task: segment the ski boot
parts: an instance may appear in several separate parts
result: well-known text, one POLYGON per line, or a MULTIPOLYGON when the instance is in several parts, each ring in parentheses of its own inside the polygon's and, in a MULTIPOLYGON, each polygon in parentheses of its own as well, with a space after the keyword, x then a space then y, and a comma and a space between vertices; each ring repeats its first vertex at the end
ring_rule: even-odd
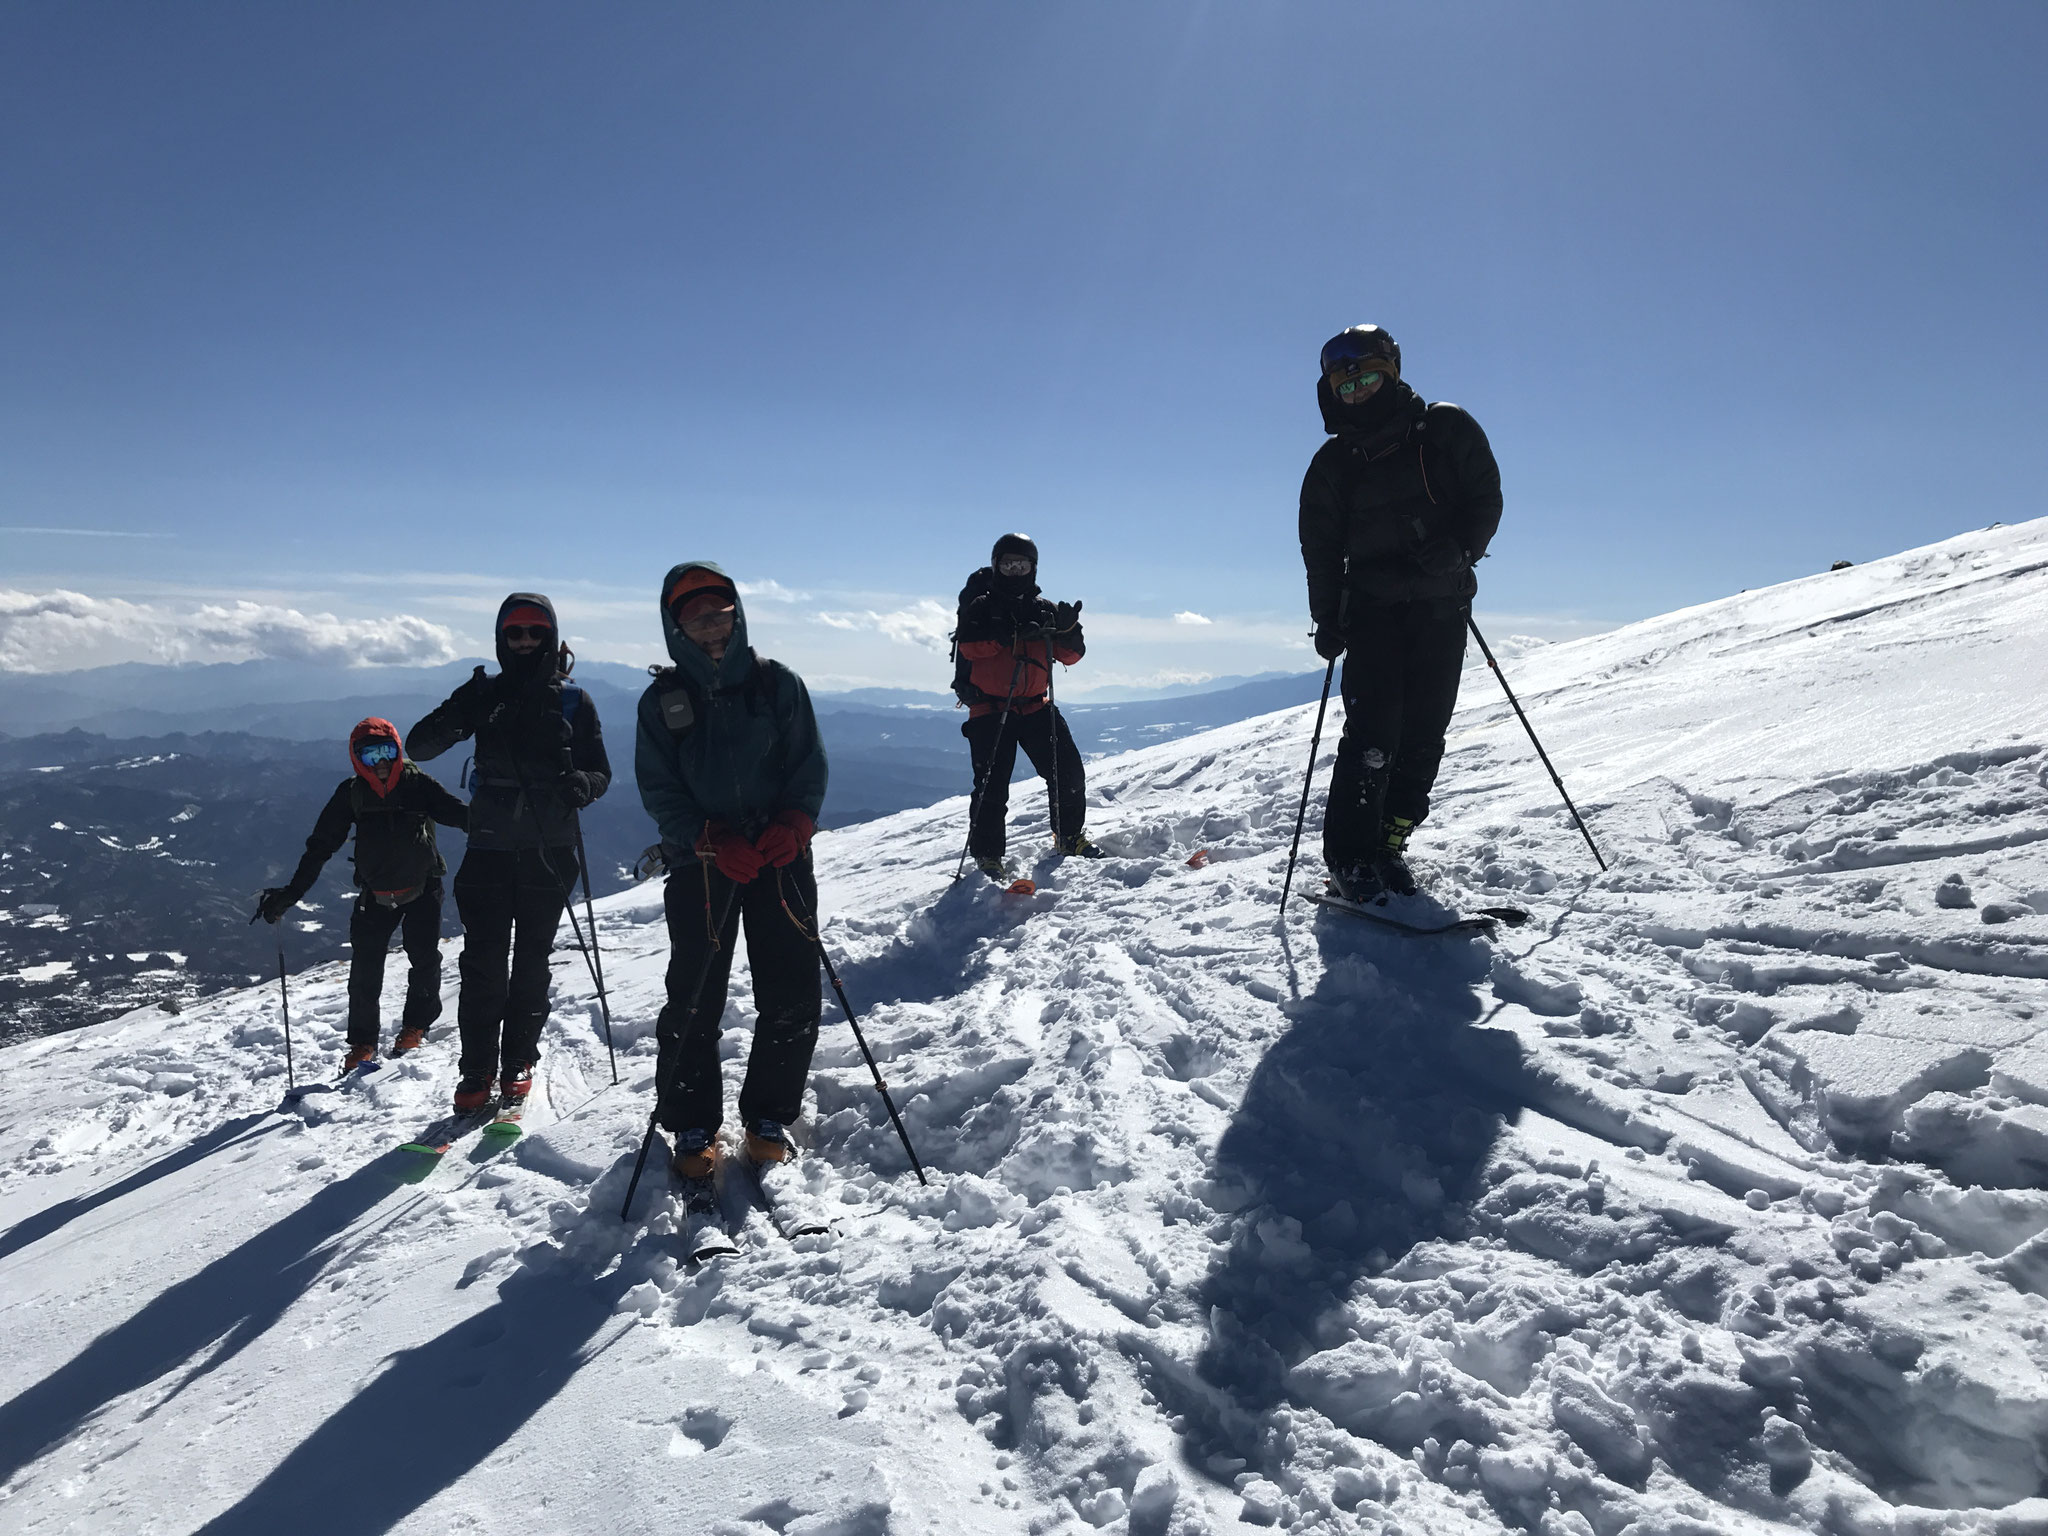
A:
POLYGON ((476 1114, 487 1110, 492 1102, 495 1086, 494 1079, 480 1075, 466 1075, 459 1079, 453 1098, 453 1110, 459 1116, 476 1114))
POLYGON ((509 1106, 523 1105, 531 1093, 533 1073, 536 1063, 529 1062, 505 1067, 500 1086, 501 1102, 509 1106))
POLYGON ((1062 840, 1058 845, 1059 852, 1064 855, 1095 859, 1104 857, 1104 851, 1083 833, 1077 833, 1071 838, 1062 840))
POLYGON ((1387 890, 1375 862, 1367 861, 1332 868, 1329 873, 1329 882, 1336 895, 1347 901, 1360 905, 1368 905, 1384 897, 1387 890))
POLYGON ((702 1183, 712 1180, 715 1175, 719 1154, 719 1145, 714 1134, 700 1129, 690 1129, 677 1134, 671 1168, 677 1178, 688 1183, 702 1183))
POLYGON ((349 1043, 339 1075, 344 1077, 361 1066, 376 1061, 376 1045, 372 1043, 367 1044, 349 1043))
POLYGON ((390 1054, 395 1057, 404 1055, 422 1046, 427 1039, 427 1028, 423 1026, 405 1026, 399 1031, 390 1054))
POLYGON ((1418 893, 1418 886, 1404 856, 1406 843, 1416 824, 1409 817, 1389 817, 1383 826, 1381 847, 1373 861, 1374 872, 1387 893, 1400 896, 1412 896, 1418 893))
POLYGON ((745 1137, 745 1148, 748 1159, 758 1166, 784 1162, 793 1156, 794 1150, 788 1138, 786 1128, 778 1122, 770 1120, 758 1120, 748 1125, 745 1137))
POLYGON ((1008 885, 1012 877, 1001 856, 991 855, 978 855, 974 859, 975 868, 990 879, 1000 884, 1008 885))

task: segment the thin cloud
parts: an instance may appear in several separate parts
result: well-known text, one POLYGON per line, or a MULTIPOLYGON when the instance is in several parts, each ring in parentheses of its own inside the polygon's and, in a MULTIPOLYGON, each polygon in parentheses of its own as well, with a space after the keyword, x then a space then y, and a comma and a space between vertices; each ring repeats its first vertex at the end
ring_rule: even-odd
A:
POLYGON ((1204 626, 1214 623, 1211 619, 1197 612, 1191 611, 1179 611, 1172 616, 1177 624, 1204 626))
POLYGON ((410 614, 353 620, 245 600, 183 608, 94 597, 66 590, 35 593, 0 588, 0 671, 57 672, 124 662, 203 663, 274 659, 318 662, 337 666, 434 665, 461 655, 453 630, 410 614))
POLYGON ((954 622, 954 609, 937 600, 924 597, 908 607, 891 611, 821 612, 816 616, 821 623, 838 630, 876 632, 895 643, 915 646, 938 652, 946 652, 954 622))
POLYGON ((0 534, 68 536, 73 537, 155 540, 169 538, 167 533, 142 531, 32 526, 0 526, 0 534))

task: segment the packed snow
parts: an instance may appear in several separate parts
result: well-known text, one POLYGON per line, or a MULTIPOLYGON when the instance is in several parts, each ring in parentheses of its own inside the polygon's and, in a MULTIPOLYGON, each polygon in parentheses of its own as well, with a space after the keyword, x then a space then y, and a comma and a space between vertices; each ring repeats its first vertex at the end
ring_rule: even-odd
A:
MULTIPOLYGON (((397 1148, 443 1111, 454 1080, 453 1005, 427 1049, 280 1113, 286 1062, 276 986, 217 996, 176 1017, 145 1010, 0 1055, 0 1530, 23 1533, 712 1532, 723 1536, 1288 1531, 1673 1536, 1777 1530, 1867 1536, 2048 1531, 2048 523, 2036 521, 1721 601, 1574 643, 1516 649, 1511 674, 1610 865, 1600 874, 1489 675, 1469 670, 1433 817, 1417 841, 1427 892, 1448 908, 1521 904, 1534 918, 1497 939, 1405 939, 1279 895, 1315 709, 1292 710, 1091 764, 1091 827, 1112 858, 1036 862, 1037 896, 952 881, 965 798, 818 838, 827 938, 932 1182, 915 1182, 846 1025, 829 1002, 801 1171, 836 1231, 788 1242, 754 1209, 733 1258, 683 1265, 664 1157, 618 1216, 647 1111, 666 939, 654 886, 599 904, 621 1079, 612 1087, 591 979, 564 929, 543 1078, 523 1136, 495 1157, 470 1139, 419 1184, 399 1182, 397 1148)), ((299 1071, 330 1071, 342 1045, 343 971, 330 965, 292 980, 299 1071)), ((1047 843, 1042 795, 1017 793, 1011 837, 1026 862, 1047 843)), ((752 1018, 743 965, 724 1022, 727 1057, 743 1054, 752 1018)), ((1319 885, 1314 807, 1296 891, 1319 885)))

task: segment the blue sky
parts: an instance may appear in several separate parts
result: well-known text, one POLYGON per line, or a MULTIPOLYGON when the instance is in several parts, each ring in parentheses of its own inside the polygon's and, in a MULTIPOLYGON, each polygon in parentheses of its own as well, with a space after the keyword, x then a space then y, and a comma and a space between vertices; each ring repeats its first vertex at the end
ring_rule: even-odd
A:
MULTIPOLYGON (((165 642, 196 611, 296 615, 350 655, 369 622, 411 616, 473 650, 505 589, 548 589, 589 655, 645 660, 659 646, 651 590, 676 558, 715 557, 753 583, 756 637, 822 683, 945 683, 934 645, 962 577, 1011 526, 1039 537, 1048 591, 1087 599, 1097 681, 1312 666, 1293 520, 1300 473, 1322 437, 1312 401, 1317 348, 1334 329, 1372 319, 1401 339, 1409 382, 1476 413, 1501 458, 1508 508, 1479 607, 1501 629, 1564 635, 2042 511, 2048 239, 2048 11, 2039 6, 1189 4, 535 5, 12 5, 0 13, 0 529, 0 554, 0 665, 63 667, 135 654, 230 654, 165 642)), ((292 625, 251 620, 249 655, 292 625)))

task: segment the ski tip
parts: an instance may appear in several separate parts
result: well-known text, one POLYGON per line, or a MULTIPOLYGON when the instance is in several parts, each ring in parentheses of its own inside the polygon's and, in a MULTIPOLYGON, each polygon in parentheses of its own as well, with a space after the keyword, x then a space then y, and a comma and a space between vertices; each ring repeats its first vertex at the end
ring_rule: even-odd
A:
POLYGON ((1019 878, 1004 889, 1004 895, 1019 896, 1028 896, 1035 895, 1037 891, 1037 885, 1033 880, 1026 878, 1019 878))
POLYGON ((501 1119, 492 1122, 484 1127, 482 1132, 484 1136, 503 1140, 512 1138, 521 1134, 521 1127, 518 1121, 501 1119))

